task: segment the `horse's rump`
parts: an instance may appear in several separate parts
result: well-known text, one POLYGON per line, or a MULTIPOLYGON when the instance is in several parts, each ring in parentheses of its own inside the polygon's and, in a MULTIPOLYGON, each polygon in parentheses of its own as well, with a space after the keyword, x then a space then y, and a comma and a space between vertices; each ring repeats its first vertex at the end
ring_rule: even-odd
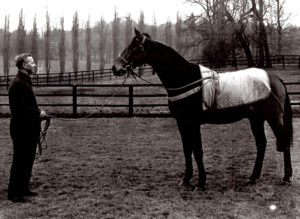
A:
POLYGON ((266 99, 271 93, 271 87, 269 78, 267 72, 263 70, 255 68, 247 69, 234 72, 230 72, 218 74, 214 71, 212 71, 202 66, 200 66, 202 77, 212 77, 203 83, 202 96, 203 94, 203 110, 212 109, 223 109, 245 105, 257 102, 266 99))

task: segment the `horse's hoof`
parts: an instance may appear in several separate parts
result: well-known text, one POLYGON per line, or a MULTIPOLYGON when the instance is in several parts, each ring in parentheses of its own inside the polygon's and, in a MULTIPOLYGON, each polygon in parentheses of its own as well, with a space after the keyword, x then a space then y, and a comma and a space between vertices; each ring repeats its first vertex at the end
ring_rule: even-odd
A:
POLYGON ((205 184, 197 184, 196 189, 194 190, 198 190, 205 191, 206 189, 206 188, 205 184))
POLYGON ((248 179, 245 184, 245 186, 252 185, 256 184, 256 180, 248 179))
POLYGON ((283 180, 283 184, 289 184, 287 185, 291 184, 291 178, 289 177, 284 177, 283 180))
POLYGON ((185 180, 181 180, 179 184, 179 186, 190 187, 191 187, 191 186, 190 182, 186 182, 185 180))

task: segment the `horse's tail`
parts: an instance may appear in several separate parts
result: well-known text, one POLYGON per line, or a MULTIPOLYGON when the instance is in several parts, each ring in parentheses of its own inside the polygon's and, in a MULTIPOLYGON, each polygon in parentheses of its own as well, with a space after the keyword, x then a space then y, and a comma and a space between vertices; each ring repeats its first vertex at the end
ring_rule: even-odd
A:
MULTIPOLYGON (((293 124, 292 122, 293 118, 293 114, 292 110, 289 95, 288 97, 286 86, 284 85, 286 96, 284 104, 283 120, 284 132, 284 144, 285 149, 289 150, 293 143, 293 124)), ((282 83, 283 83, 282 79, 281 82, 282 83)))

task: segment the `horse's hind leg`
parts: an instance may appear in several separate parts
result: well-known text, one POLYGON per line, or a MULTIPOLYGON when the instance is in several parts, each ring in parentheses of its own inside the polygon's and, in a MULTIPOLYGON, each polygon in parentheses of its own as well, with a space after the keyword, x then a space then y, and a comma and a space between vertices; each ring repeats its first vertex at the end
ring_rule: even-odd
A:
POLYGON ((280 119, 276 119, 270 120, 269 118, 268 122, 276 138, 277 150, 284 153, 284 176, 283 181, 290 182, 290 178, 292 175, 291 155, 290 154, 290 141, 289 143, 286 139, 286 135, 283 123, 280 119))
POLYGON ((290 182, 290 178, 292 177, 292 170, 291 159, 290 150, 286 149, 284 151, 284 176, 283 181, 288 182, 290 182))
POLYGON ((254 167, 253 172, 249 179, 249 183, 255 183, 256 179, 257 179, 260 177, 263 164, 264 157, 266 148, 266 142, 267 144, 264 128, 264 120, 254 119, 249 119, 250 121, 251 129, 255 139, 257 150, 257 154, 255 163, 254 167))

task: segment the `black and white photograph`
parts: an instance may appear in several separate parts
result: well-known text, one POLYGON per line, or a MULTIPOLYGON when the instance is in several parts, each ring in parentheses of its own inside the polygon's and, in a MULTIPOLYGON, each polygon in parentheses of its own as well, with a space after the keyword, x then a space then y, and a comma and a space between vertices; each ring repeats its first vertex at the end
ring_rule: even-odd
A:
POLYGON ((273 218, 300 219, 300 0, 87 0, 83 1, 45 0, 1 1, 0 17, 0 219, 63 218, 204 218, 245 218, 250 219, 273 218))

